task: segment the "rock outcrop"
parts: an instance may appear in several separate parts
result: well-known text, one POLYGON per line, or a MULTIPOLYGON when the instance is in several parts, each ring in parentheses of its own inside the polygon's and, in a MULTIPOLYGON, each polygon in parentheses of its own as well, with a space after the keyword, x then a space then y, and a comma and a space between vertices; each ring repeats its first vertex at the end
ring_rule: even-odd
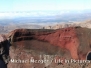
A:
POLYGON ((9 48, 10 44, 9 43, 6 36, 2 34, 0 36, 0 68, 7 68, 7 63, 8 63, 10 58, 9 55, 9 48))

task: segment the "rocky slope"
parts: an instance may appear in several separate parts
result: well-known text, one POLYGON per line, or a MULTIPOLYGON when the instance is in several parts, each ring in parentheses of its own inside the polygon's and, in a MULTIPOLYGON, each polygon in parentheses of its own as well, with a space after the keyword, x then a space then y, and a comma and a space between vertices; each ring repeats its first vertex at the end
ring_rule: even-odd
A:
MULTIPOLYGON (((64 63, 66 62, 64 61, 65 59, 68 60, 72 59, 76 60, 80 60, 80 62, 76 62, 78 66, 76 66, 76 67, 80 68, 79 63, 83 63, 82 67, 83 67, 85 63, 90 64, 89 62, 91 61, 83 61, 81 60, 86 60, 87 53, 88 54, 91 50, 91 29, 78 27, 70 27, 68 28, 56 30, 48 30, 42 29, 44 30, 40 29, 39 30, 23 29, 19 29, 12 31, 9 35, 11 42, 12 46, 10 48, 10 53, 11 59, 14 59, 8 64, 8 67, 11 68, 16 68, 18 65, 18 68, 27 68, 25 67, 30 68, 30 67, 37 68, 52 68, 50 67, 55 68, 59 67, 58 68, 62 66, 66 68, 64 63), (62 60, 65 62, 59 62, 61 61, 57 62, 55 61, 58 59, 62 60), (40 61, 41 60, 49 60, 45 62, 40 61), (13 60, 17 60, 16 59, 19 61, 15 62, 13 60), (31 63, 27 60, 30 59, 31 63), (34 58, 32 61, 31 58, 34 58), (26 60, 26 62, 23 61, 26 60)), ((71 65, 72 67, 72 65, 69 60, 69 64, 66 64, 66 65, 70 67, 71 65)), ((71 62, 75 65, 75 61, 73 61, 71 62)), ((85 66, 86 68, 86 65, 85 66)))
POLYGON ((11 59, 8 65, 8 68, 61 68, 59 67, 66 68, 85 68, 89 67, 90 68, 91 62, 89 60, 85 60, 88 58, 86 58, 88 54, 91 50, 91 29, 78 27, 71 27, 67 28, 64 28, 55 30, 41 29, 17 29, 9 33, 8 32, 7 38, 10 42, 12 46, 11 46, 9 51, 11 59))

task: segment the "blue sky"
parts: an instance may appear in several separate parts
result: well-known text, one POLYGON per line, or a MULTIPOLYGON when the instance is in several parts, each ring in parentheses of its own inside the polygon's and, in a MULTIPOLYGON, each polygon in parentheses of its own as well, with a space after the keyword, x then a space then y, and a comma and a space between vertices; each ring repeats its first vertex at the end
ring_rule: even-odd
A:
POLYGON ((0 12, 8 12, 19 11, 23 12, 21 11, 51 11, 58 10, 56 11, 65 10, 80 10, 87 9, 91 9, 91 0, 0 0, 0 12))

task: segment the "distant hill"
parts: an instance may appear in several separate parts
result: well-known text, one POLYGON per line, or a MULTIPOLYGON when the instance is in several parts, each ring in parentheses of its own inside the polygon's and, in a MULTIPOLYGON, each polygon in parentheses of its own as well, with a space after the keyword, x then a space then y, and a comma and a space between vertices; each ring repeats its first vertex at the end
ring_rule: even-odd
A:
POLYGON ((44 29, 57 29, 70 27, 77 27, 78 26, 87 28, 91 28, 91 20, 87 20, 87 21, 80 22, 68 23, 61 23, 53 25, 45 26, 44 29))

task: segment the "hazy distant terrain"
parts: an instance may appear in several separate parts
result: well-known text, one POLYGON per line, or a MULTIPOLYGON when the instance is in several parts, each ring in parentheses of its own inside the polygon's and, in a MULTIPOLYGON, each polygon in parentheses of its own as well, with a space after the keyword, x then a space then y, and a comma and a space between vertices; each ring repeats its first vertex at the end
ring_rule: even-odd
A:
POLYGON ((89 20, 91 20, 91 10, 79 10, 81 11, 77 10, 76 11, 74 10, 70 11, 66 10, 68 11, 61 10, 63 11, 53 11, 47 12, 49 11, 35 12, 24 12, 10 13, 3 13, 3 12, 0 14, 4 15, 8 15, 5 17, 1 17, 0 15, 0 33, 6 33, 15 29, 21 28, 34 29, 40 29, 44 27, 48 29, 50 29, 49 26, 52 26, 52 29, 64 28, 65 27, 77 25, 78 27, 78 25, 88 27, 90 27, 91 24, 90 23, 90 21, 86 21, 89 22, 89 24, 88 24, 85 22, 84 24, 84 21, 89 20), (86 25, 84 25, 85 23, 86 25), (80 22, 82 23, 79 23, 80 22), (60 25, 61 24, 63 25, 60 25), (45 27, 46 26, 48 27, 45 27))
POLYGON ((20 25, 14 24, 10 24, 5 26, 3 25, 1 25, 0 28, 0 33, 7 33, 13 30, 18 29, 41 29, 43 27, 39 25, 35 25, 23 24, 25 25, 21 24, 20 25))
POLYGON ((17 12, 5 13, 3 12, 0 14, 5 15, 7 16, 3 17, 0 16, 0 24, 4 25, 10 23, 15 23, 13 24, 21 23, 19 24, 24 23, 40 23, 53 22, 51 23, 60 22, 68 22, 77 21, 81 21, 89 19, 91 19, 91 10, 64 10, 60 11, 43 11, 39 12, 35 11, 36 12, 17 12))

